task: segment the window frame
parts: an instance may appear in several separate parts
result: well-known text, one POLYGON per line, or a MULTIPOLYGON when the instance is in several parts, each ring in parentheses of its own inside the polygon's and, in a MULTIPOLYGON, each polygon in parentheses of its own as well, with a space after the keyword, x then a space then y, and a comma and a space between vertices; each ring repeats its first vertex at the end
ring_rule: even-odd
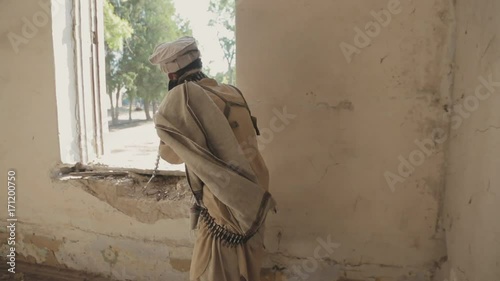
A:
POLYGON ((76 102, 77 110, 75 119, 78 137, 79 157, 78 162, 85 164, 97 159, 106 153, 104 141, 104 136, 108 133, 107 120, 104 116, 107 116, 106 110, 102 107, 105 91, 106 80, 104 68, 105 62, 103 12, 103 5, 102 1, 96 0, 73 0, 73 25, 75 48, 74 50, 76 66, 75 70, 76 80, 76 102))

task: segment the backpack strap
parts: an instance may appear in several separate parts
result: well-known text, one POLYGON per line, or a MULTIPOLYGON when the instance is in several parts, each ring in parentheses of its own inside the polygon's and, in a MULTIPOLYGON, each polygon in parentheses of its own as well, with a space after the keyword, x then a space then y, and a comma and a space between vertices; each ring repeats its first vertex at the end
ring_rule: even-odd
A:
POLYGON ((254 128, 256 132, 256 135, 260 135, 260 132, 258 128, 257 122, 257 118, 254 116, 252 114, 247 102, 241 91, 236 87, 232 85, 228 85, 237 91, 243 99, 245 106, 247 109, 250 115, 254 128))
MULTIPOLYGON (((229 101, 221 95, 212 89, 203 85, 200 85, 199 83, 193 82, 195 83, 199 86, 215 95, 221 99, 225 104, 224 109, 224 114, 227 119, 228 119, 230 114, 231 108, 231 106, 243 106, 247 109, 251 118, 252 123, 256 133, 256 135, 260 135, 260 132, 258 128, 257 122, 257 118, 253 116, 246 100, 241 91, 236 87, 232 85, 227 85, 234 89, 239 93, 243 100, 243 105, 242 104, 229 101)), ((239 127, 237 122, 233 122, 229 124, 233 128, 239 127)))
POLYGON ((193 175, 191 175, 188 168, 186 164, 185 165, 185 171, 188 184, 194 196, 196 202, 198 206, 203 206, 203 200, 202 202, 203 196, 203 188, 202 188, 204 184, 200 179, 196 177, 192 178, 193 175))
POLYGON ((236 106, 242 106, 242 105, 229 101, 217 92, 210 88, 195 82, 194 83, 203 88, 205 90, 210 92, 215 95, 219 98, 225 103, 223 112, 226 118, 228 119, 231 111, 231 106, 235 105, 236 106))

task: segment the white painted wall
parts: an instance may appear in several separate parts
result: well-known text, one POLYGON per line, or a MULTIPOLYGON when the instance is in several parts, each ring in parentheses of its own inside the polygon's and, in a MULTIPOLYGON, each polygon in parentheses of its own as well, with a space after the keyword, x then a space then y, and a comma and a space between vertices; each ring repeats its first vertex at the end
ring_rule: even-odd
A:
POLYGON ((75 163, 81 161, 76 118, 78 116, 77 95, 75 52, 75 41, 73 29, 73 1, 67 0, 52 1, 52 41, 54 56, 55 79, 58 121, 59 143, 61 159, 63 163, 75 163))

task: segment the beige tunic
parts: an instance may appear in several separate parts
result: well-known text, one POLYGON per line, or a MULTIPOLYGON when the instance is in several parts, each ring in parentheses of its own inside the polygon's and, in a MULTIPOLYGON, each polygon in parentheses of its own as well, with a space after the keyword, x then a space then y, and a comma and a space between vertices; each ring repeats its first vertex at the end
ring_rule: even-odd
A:
MULTIPOLYGON (((241 280, 254 281, 260 280, 260 269, 264 252, 263 237, 263 227, 245 244, 235 247, 224 246, 221 241, 212 239, 204 222, 200 221, 198 228, 191 266, 190 275, 190 280, 211 281, 237 281, 241 280)), ((259 186, 268 191, 269 177, 267 168, 258 150, 255 130, 248 111, 245 106, 232 106, 227 121, 232 124, 231 128, 244 154, 257 178, 259 186)), ((237 233, 237 221, 228 208, 207 188, 203 188, 203 202, 212 217, 214 217, 217 224, 225 226, 231 231, 237 233)), ((208 90, 207 93, 221 111, 224 112, 226 103, 224 100, 241 104, 245 102, 240 94, 233 88, 227 85, 219 84, 214 79, 204 79, 196 83, 208 90)), ((184 162, 173 150, 163 142, 160 146, 161 157, 168 162, 176 164, 184 162)))

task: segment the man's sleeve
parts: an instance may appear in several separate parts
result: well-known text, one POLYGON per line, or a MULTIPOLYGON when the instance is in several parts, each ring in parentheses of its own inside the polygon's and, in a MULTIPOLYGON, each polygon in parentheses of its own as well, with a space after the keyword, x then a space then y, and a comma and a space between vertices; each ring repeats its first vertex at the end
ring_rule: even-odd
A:
MULTIPOLYGON (((171 147, 167 145, 164 141, 160 139, 159 152, 161 158, 171 164, 181 164, 185 162, 174 152, 174 151, 171 147)), ((167 101, 168 103, 167 99, 169 95, 174 94, 170 92, 165 97, 159 106, 157 111, 153 119, 156 126, 160 121, 161 124, 161 118, 156 118, 158 117, 157 115, 165 116, 167 101)), ((177 91, 180 89, 175 89, 171 92, 177 91)), ((181 89, 183 88, 181 87, 176 87, 181 89)))
POLYGON ((180 164, 184 163, 180 157, 174 152, 172 148, 171 148, 162 141, 160 141, 159 152, 161 158, 171 164, 180 164))

